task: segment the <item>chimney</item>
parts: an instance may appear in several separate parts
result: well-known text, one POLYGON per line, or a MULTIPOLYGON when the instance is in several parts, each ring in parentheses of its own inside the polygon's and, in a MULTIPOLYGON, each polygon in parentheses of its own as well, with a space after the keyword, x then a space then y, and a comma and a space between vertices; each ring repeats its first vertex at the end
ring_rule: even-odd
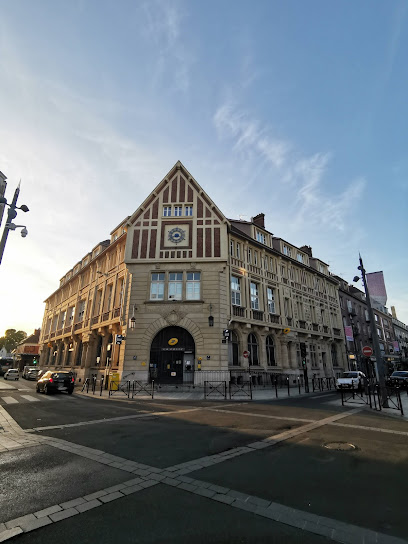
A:
POLYGON ((300 250, 307 254, 311 257, 313 257, 312 252, 312 247, 310 246, 305 245, 300 247, 300 250))
POLYGON ((395 311, 395 306, 391 306, 391 310, 392 316, 393 318, 397 319, 396 310, 395 311))
POLYGON ((265 219, 265 214, 261 213, 256 216, 252 218, 252 222, 256 225, 262 228, 265 228, 265 224, 264 217, 265 219))

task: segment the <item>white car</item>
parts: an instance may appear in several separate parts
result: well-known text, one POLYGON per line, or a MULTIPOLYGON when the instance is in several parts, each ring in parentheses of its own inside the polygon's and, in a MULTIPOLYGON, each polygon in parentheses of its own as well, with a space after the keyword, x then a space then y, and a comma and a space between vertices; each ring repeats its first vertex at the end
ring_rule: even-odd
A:
POLYGON ((339 390, 344 389, 348 389, 361 390, 364 384, 365 374, 360 371, 347 371, 349 372, 344 372, 342 376, 336 380, 336 389, 339 390))
POLYGON ((6 380, 10 379, 10 380, 14 379, 15 380, 19 380, 19 373, 18 369, 10 369, 5 373, 4 378, 6 380))

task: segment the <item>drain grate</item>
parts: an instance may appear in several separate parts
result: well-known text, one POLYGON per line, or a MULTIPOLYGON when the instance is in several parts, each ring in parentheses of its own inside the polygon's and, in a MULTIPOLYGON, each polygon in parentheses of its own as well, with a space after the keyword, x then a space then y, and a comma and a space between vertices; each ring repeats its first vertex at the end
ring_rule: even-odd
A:
POLYGON ((322 445, 328 449, 341 451, 345 451, 356 450, 356 446, 350 443, 342 442, 332 442, 328 443, 322 445))

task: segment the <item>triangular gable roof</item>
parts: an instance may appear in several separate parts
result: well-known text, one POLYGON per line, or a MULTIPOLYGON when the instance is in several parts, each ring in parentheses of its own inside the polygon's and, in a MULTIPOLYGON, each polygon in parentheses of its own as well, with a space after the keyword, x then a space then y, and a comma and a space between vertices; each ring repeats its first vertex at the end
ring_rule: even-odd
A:
POLYGON ((184 177, 200 195, 206 204, 218 217, 223 222, 229 224, 229 221, 221 211, 180 161, 177 161, 168 173, 158 184, 142 204, 129 218, 127 224, 134 224, 135 222, 157 197, 160 192, 164 190, 178 173, 181 173, 184 177))

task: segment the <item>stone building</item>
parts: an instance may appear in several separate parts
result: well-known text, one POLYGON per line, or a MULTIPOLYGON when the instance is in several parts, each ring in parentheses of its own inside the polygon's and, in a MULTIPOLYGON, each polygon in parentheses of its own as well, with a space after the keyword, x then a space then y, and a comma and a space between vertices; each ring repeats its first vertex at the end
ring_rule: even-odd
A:
POLYGON ((306 346, 308 375, 331 376, 341 373, 346 360, 338 291, 340 281, 331 275, 326 264, 313 256, 309 246, 298 248, 273 235, 265 229, 263 213, 248 222, 228 219, 179 161, 136 211, 111 232, 111 239, 100 243, 62 278, 59 288, 47 299, 41 338, 41 367, 72 368, 80 379, 94 374, 101 375, 111 370, 123 379, 155 380, 174 383, 200 383, 211 375, 228 380, 231 371, 250 368, 253 372, 291 375, 294 379, 303 374, 300 351, 302 343, 306 346))

